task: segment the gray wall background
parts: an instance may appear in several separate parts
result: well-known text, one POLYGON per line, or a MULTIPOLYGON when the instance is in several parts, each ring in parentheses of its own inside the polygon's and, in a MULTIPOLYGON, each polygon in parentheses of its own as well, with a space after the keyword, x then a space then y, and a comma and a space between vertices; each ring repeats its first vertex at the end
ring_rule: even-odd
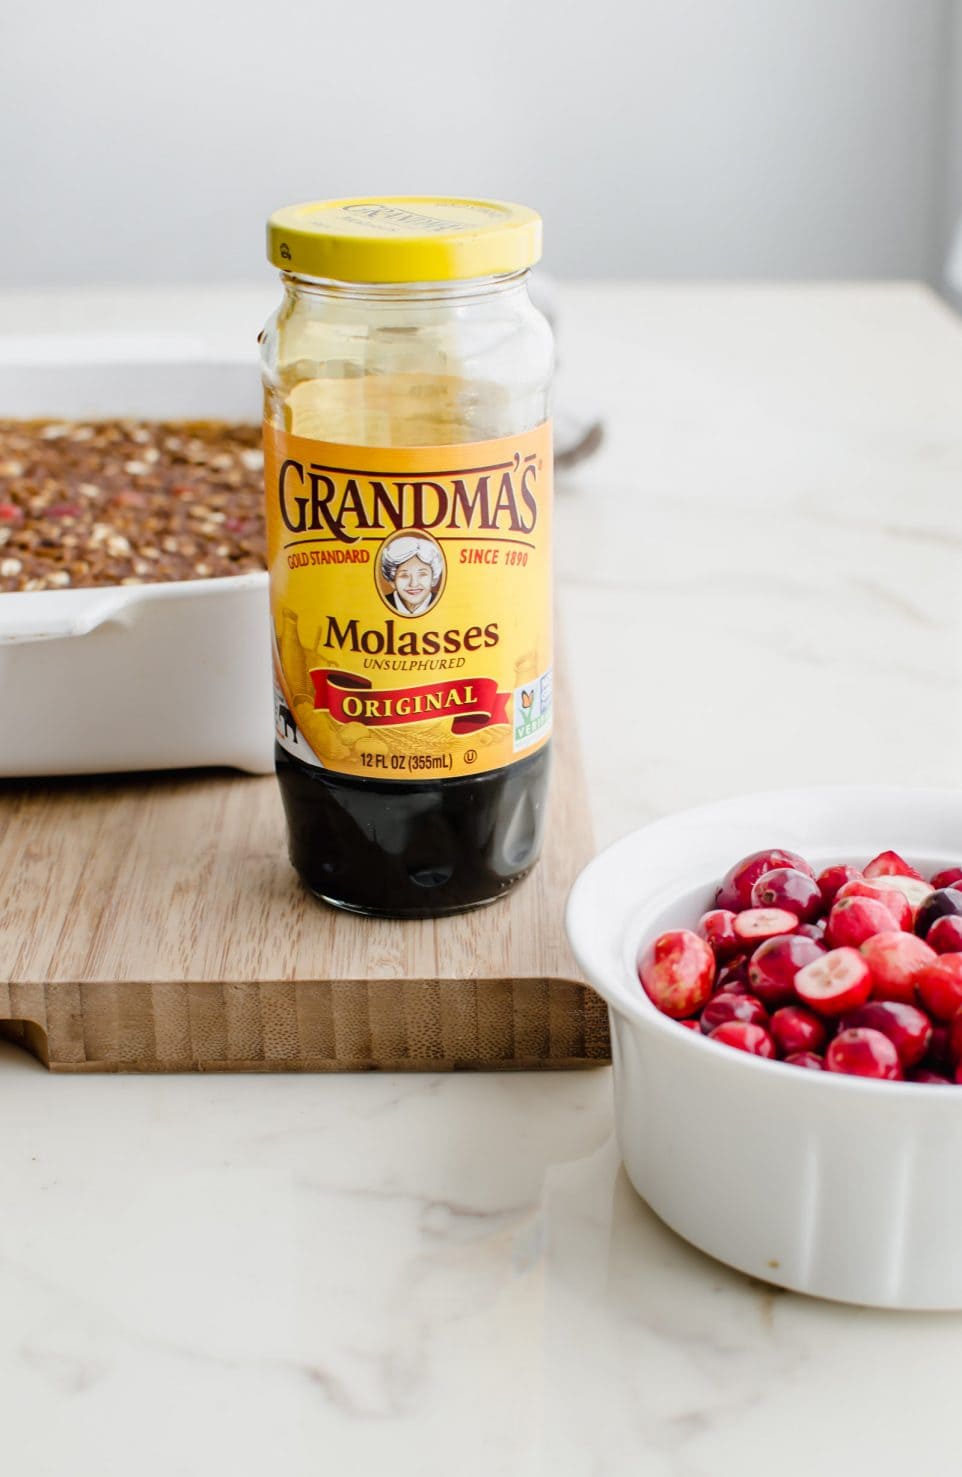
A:
POLYGON ((452 0, 291 1, 274 8, 253 0, 168 0, 161 6, 137 0, 48 0, 42 7, 6 0, 0 19, 0 285, 251 280, 263 274, 262 220, 274 205, 323 196, 381 191, 492 194, 536 204, 546 216, 548 267, 560 275, 675 278, 915 276, 938 282, 962 199, 962 21, 959 0, 587 0, 489 0, 467 6, 452 0))

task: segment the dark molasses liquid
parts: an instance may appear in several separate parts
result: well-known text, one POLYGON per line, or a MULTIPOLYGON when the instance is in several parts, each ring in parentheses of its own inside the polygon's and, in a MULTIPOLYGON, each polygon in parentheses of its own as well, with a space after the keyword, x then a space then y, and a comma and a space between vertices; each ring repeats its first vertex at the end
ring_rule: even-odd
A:
POLYGON ((277 773, 288 822, 290 859, 311 892, 339 907, 382 916, 423 917, 471 909, 499 898, 531 868, 540 853, 544 829, 551 745, 515 764, 477 776, 400 784, 369 778, 354 778, 303 764, 278 745, 275 750, 277 773))

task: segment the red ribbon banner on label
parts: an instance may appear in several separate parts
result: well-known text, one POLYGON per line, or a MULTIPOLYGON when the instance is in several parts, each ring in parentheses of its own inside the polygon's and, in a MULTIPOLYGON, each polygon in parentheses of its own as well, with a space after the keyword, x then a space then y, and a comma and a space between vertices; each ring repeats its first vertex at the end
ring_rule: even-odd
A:
POLYGON ((507 723, 508 692, 498 692, 495 679, 473 678, 399 689, 376 689, 364 678, 338 671, 315 669, 309 673, 315 688, 314 710, 327 711, 339 723, 359 722, 368 726, 383 727, 430 721, 448 717, 452 718, 452 733, 459 735, 470 734, 490 725, 507 723))

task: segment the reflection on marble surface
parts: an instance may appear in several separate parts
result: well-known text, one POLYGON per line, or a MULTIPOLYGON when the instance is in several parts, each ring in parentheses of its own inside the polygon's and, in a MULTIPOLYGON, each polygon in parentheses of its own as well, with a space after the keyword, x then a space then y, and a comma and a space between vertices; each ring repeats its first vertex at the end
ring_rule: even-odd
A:
MULTIPOLYGON (((4 1454, 15 1477, 195 1477, 196 1473, 516 1477, 755 1477, 955 1470, 962 1317, 866 1312, 778 1293, 715 1264, 668 1233, 629 1188, 612 1137, 610 1072, 446 1078, 54 1078, 16 1049, 0 1045, 0 1392, 4 1454)), ((677 807, 746 789, 844 779, 957 784, 962 750, 962 336, 949 313, 916 287, 786 289, 580 288, 566 297, 562 342, 569 388, 606 408, 605 448, 558 491, 560 593, 599 841, 677 807)), ((256 295, 117 295, 117 324, 199 331, 209 308, 210 342, 261 315, 256 295)), ((104 293, 83 302, 51 294, 51 324, 113 326, 104 293)), ((17 309, 38 325, 37 301, 17 309)))
POLYGON ((665 1229, 630 1189, 611 1138, 608 1071, 503 1077, 209 1078, 50 1078, 22 1052, 0 1046, 0 1179, 8 1193, 0 1228, 0 1389, 5 1453, 19 1477, 71 1472, 87 1477, 220 1472, 475 1474, 735 1474, 802 1473, 856 1469, 893 1473, 909 1461, 948 1465, 962 1319, 862 1312, 779 1293, 714 1264, 665 1229))

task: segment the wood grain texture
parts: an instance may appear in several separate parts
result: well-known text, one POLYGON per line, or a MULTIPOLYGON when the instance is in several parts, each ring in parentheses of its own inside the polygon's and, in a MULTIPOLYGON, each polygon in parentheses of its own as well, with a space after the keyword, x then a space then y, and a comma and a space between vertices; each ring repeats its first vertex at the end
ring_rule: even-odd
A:
POLYGON ((607 1014, 604 1005, 580 980, 562 929, 567 888, 592 851, 590 822, 574 732, 564 726, 556 738, 549 825, 544 855, 530 876, 494 907, 443 919, 406 922, 360 919, 319 904, 301 885, 289 864, 276 781, 211 771, 88 780, 10 781, 0 785, 0 1032, 19 1041, 57 1071, 293 1070, 415 1070, 570 1067, 608 1060, 607 1014))

